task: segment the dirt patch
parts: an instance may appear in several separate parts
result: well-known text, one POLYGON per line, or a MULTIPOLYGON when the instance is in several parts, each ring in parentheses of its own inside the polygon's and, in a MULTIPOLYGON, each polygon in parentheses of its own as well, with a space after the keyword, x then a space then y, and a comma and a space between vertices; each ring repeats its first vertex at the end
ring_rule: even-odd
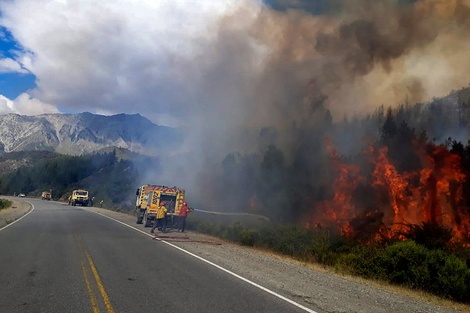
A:
POLYGON ((31 208, 31 204, 27 203, 27 202, 16 199, 12 197, 1 197, 3 198, 12 201, 12 206, 9 208, 4 209, 0 210, 0 228, 1 228, 11 223, 25 215, 31 208))

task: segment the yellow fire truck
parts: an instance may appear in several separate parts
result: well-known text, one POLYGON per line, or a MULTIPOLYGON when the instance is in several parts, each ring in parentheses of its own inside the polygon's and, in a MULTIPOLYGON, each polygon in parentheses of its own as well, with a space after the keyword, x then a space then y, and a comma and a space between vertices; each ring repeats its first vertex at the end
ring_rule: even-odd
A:
POLYGON ((167 226, 171 228, 175 221, 174 216, 178 216, 184 201, 185 194, 185 190, 177 187, 171 187, 159 185, 152 185, 148 184, 138 187, 136 194, 136 209, 137 217, 136 224, 144 224, 145 227, 150 227, 155 220, 156 210, 151 210, 149 205, 154 204, 158 207, 162 201, 166 202, 165 206, 168 210, 167 217, 167 226))
POLYGON ((89 202, 89 196, 88 191, 81 189, 76 189, 78 190, 73 190, 72 194, 68 199, 68 204, 74 206, 79 205, 84 206, 88 206, 89 202))
POLYGON ((51 200, 52 196, 51 198, 51 192, 47 191, 43 191, 41 195, 41 199, 44 200, 51 200))

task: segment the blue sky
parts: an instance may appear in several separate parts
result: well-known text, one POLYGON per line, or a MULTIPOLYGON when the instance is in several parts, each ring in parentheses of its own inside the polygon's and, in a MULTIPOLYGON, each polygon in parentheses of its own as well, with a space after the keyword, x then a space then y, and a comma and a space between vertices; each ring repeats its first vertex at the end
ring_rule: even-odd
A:
MULTIPOLYGON (((36 86, 35 81, 35 76, 29 73, 0 72, 0 94, 1 94, 11 99, 15 98, 21 94, 36 86)), ((12 37, 11 33, 6 29, 4 27, 0 27, 0 55, 4 58, 9 58, 14 59, 16 56, 14 51, 21 51, 21 47, 16 43, 12 37)))

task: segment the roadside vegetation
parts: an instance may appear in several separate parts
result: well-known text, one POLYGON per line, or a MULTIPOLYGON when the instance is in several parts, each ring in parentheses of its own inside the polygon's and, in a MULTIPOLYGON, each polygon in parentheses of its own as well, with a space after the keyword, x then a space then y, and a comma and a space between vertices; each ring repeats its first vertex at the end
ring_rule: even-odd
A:
POLYGON ((450 241, 450 230, 441 228, 436 225, 423 224, 410 227, 408 233, 404 234, 404 238, 382 238, 367 242, 352 240, 350 238, 334 236, 328 229, 308 229, 293 225, 279 225, 260 228, 247 228, 240 222, 229 224, 216 224, 199 219, 191 218, 188 228, 195 231, 218 237, 247 246, 267 250, 305 262, 320 264, 343 274, 349 274, 369 279, 384 281, 394 284, 428 292, 444 298, 467 304, 470 304, 470 249, 463 244, 450 241))
POLYGON ((7 199, 0 198, 0 210, 5 209, 11 207, 12 203, 13 202, 7 199))

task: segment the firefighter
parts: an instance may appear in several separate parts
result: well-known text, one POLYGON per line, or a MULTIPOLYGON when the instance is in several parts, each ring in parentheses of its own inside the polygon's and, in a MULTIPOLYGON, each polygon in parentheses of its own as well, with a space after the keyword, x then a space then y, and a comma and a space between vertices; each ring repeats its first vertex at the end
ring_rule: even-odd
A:
POLYGON ((164 201, 162 201, 159 206, 156 213, 156 220, 152 228, 151 233, 154 233, 155 228, 161 229, 163 231, 161 232, 166 232, 166 219, 167 209, 165 206, 166 202, 164 201))
POLYGON ((179 232, 184 232, 186 223, 187 214, 192 211, 188 206, 187 202, 184 202, 183 205, 180 210, 178 222, 179 224, 179 232))

